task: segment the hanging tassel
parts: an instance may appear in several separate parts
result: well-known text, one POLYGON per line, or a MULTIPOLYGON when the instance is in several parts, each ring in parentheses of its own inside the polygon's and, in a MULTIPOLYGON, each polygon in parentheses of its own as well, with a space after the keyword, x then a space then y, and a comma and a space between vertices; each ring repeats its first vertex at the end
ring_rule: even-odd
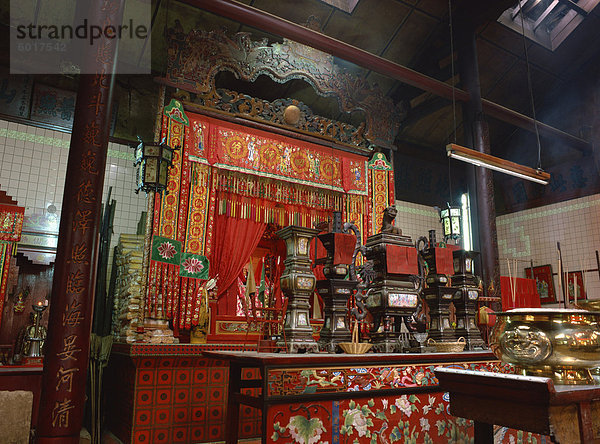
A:
POLYGON ((173 265, 169 263, 168 267, 167 282, 167 288, 166 293, 164 298, 163 296, 163 313, 166 318, 170 318, 172 314, 172 301, 171 299, 172 295, 172 291, 171 289, 173 284, 172 280, 173 276, 173 265))
POLYGON ((152 315, 152 309, 155 304, 156 294, 156 279, 157 269, 158 263, 153 261, 153 267, 152 284, 151 288, 147 290, 147 295, 143 295, 143 297, 146 297, 146 316, 151 317, 152 315))
MULTIPOLYGON (((157 284, 159 268, 159 264, 158 262, 154 262, 153 267, 152 281, 152 286, 151 290, 152 294, 151 298, 149 302, 151 301, 152 302, 148 304, 148 308, 151 309, 156 303, 157 298, 159 289, 157 284)), ((147 313, 150 317, 151 313, 151 312, 147 313)))
POLYGON ((189 284, 189 278, 185 277, 182 280, 182 284, 180 302, 180 315, 179 324, 181 329, 185 329, 185 321, 187 313, 187 291, 189 284))
POLYGON ((194 326, 198 325, 199 319, 199 314, 201 302, 200 298, 201 296, 199 293, 199 284, 200 280, 198 279, 194 279, 194 291, 193 295, 194 301, 194 305, 192 321, 192 325, 194 326))
POLYGON ((197 303, 196 288, 196 283, 197 279, 193 278, 189 278, 190 288, 191 286, 190 297, 190 308, 189 312, 190 320, 190 328, 195 324, 193 323, 194 319, 194 315, 196 308, 197 303))
POLYGON ((176 289, 178 281, 178 277, 179 267, 172 264, 172 271, 170 279, 169 287, 169 296, 167 308, 168 312, 168 319, 173 319, 174 315, 173 309, 174 303, 176 296, 176 289))
POLYGON ((166 265, 164 263, 160 263, 159 268, 159 291, 157 292, 157 296, 154 302, 154 310, 153 314, 156 318, 158 314, 158 307, 161 303, 164 296, 165 286, 165 281, 164 277, 166 265))
POLYGON ((190 328, 191 330, 191 320, 193 312, 192 313, 193 293, 194 283, 192 279, 189 279, 188 282, 187 306, 186 313, 186 319, 185 328, 189 330, 190 328))
POLYGON ((181 278, 179 276, 177 272, 174 278, 175 284, 173 299, 172 320, 174 328, 177 328, 178 323, 179 305, 179 294, 180 282, 181 278))

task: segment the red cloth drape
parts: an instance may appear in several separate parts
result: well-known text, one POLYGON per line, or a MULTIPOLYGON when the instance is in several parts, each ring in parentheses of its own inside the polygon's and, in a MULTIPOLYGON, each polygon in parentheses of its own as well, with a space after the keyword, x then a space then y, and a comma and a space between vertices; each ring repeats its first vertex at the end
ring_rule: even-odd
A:
POLYGON ((534 279, 514 278, 511 279, 506 276, 500 276, 502 303, 502 310, 508 310, 514 308, 540 308, 540 299, 537 292, 536 283, 534 279))
POLYGON ((413 247, 394 245, 386 245, 386 249, 387 273, 413 274, 418 274, 417 250, 413 247))
POLYGON ((334 265, 341 264, 348 264, 352 262, 352 257, 355 249, 356 243, 356 236, 353 234, 335 233, 335 238, 334 265))
MULTIPOLYGON (((266 227, 265 223, 256 222, 250 219, 240 219, 221 215, 216 217, 215 224, 215 231, 213 235, 213 249, 210 258, 211 270, 211 276, 220 275, 217 282, 218 290, 217 294, 218 302, 217 309, 219 314, 228 314, 235 315, 236 309, 236 298, 226 297, 230 292, 231 287, 237 286, 237 278, 249 260, 252 253, 258 245, 266 227)), ((237 293, 237 287, 232 293, 237 293)))
POLYGON ((450 275, 454 275, 453 260, 453 250, 450 248, 443 248, 435 247, 436 269, 437 273, 441 274, 450 275))

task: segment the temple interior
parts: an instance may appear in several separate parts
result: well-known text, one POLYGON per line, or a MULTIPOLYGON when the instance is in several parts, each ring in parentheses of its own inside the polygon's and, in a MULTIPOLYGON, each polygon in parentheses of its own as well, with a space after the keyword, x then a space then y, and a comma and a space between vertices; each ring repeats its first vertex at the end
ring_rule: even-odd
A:
POLYGON ((600 443, 600 0, 158 0, 8 1, 0 7, 0 242, 0 444, 263 443, 600 443))

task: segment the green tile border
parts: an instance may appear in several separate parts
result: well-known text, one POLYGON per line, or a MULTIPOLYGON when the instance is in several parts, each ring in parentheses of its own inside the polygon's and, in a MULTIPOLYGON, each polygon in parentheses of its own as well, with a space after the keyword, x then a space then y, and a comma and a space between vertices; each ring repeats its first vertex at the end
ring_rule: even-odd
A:
POLYGON ((69 148, 69 141, 56 138, 52 137, 40 136, 21 131, 5 129, 0 129, 0 137, 12 138, 11 139, 37 143, 64 148, 69 148))
POLYGON ((439 219, 439 216, 435 210, 426 210, 408 207, 407 206, 399 205, 397 200, 395 207, 399 212, 417 215, 423 216, 430 217, 434 219, 439 219))
POLYGON ((133 152, 125 152, 117 150, 109 149, 107 151, 107 155, 108 157, 117 158, 128 160, 132 162, 134 161, 134 156, 133 152))
MULTIPOLYGON (((508 248, 508 239, 499 239, 498 244, 499 250, 501 247, 501 256, 508 257, 508 255, 512 255, 513 258, 520 258, 525 257, 529 258, 531 255, 531 241, 530 236, 526 234, 523 226, 514 227, 514 222, 512 222, 510 228, 510 233, 513 234, 518 233, 519 238, 522 246, 524 246, 524 250, 517 252, 517 248, 508 248)), ((514 236, 510 237, 514 239, 514 236)))
MULTIPOLYGON (((592 207, 595 206, 600 206, 600 198, 592 201, 582 202, 564 205, 561 203, 551 205, 560 205, 556 208, 548 209, 540 209, 530 213, 512 216, 502 216, 498 217, 496 222, 497 226, 507 225, 510 223, 519 222, 560 214, 592 207)), ((576 199, 576 200, 585 199, 585 197, 576 199)))
MULTIPOLYGON (((11 139, 42 144, 44 145, 57 147, 65 149, 69 149, 70 141, 48 136, 42 136, 15 130, 11 130, 4 128, 0 128, 0 137, 5 137, 11 139)), ((112 149, 108 149, 107 152, 108 157, 130 160, 133 162, 134 158, 133 152, 128 152, 112 149)))

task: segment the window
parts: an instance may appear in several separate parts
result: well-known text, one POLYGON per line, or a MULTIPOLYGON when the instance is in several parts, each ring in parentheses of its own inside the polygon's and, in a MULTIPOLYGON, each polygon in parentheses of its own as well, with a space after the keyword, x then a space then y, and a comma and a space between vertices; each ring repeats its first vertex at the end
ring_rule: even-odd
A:
POLYGON ((464 250, 468 251, 472 250, 472 233, 470 201, 469 194, 465 193, 461 195, 462 218, 463 246, 464 250))

